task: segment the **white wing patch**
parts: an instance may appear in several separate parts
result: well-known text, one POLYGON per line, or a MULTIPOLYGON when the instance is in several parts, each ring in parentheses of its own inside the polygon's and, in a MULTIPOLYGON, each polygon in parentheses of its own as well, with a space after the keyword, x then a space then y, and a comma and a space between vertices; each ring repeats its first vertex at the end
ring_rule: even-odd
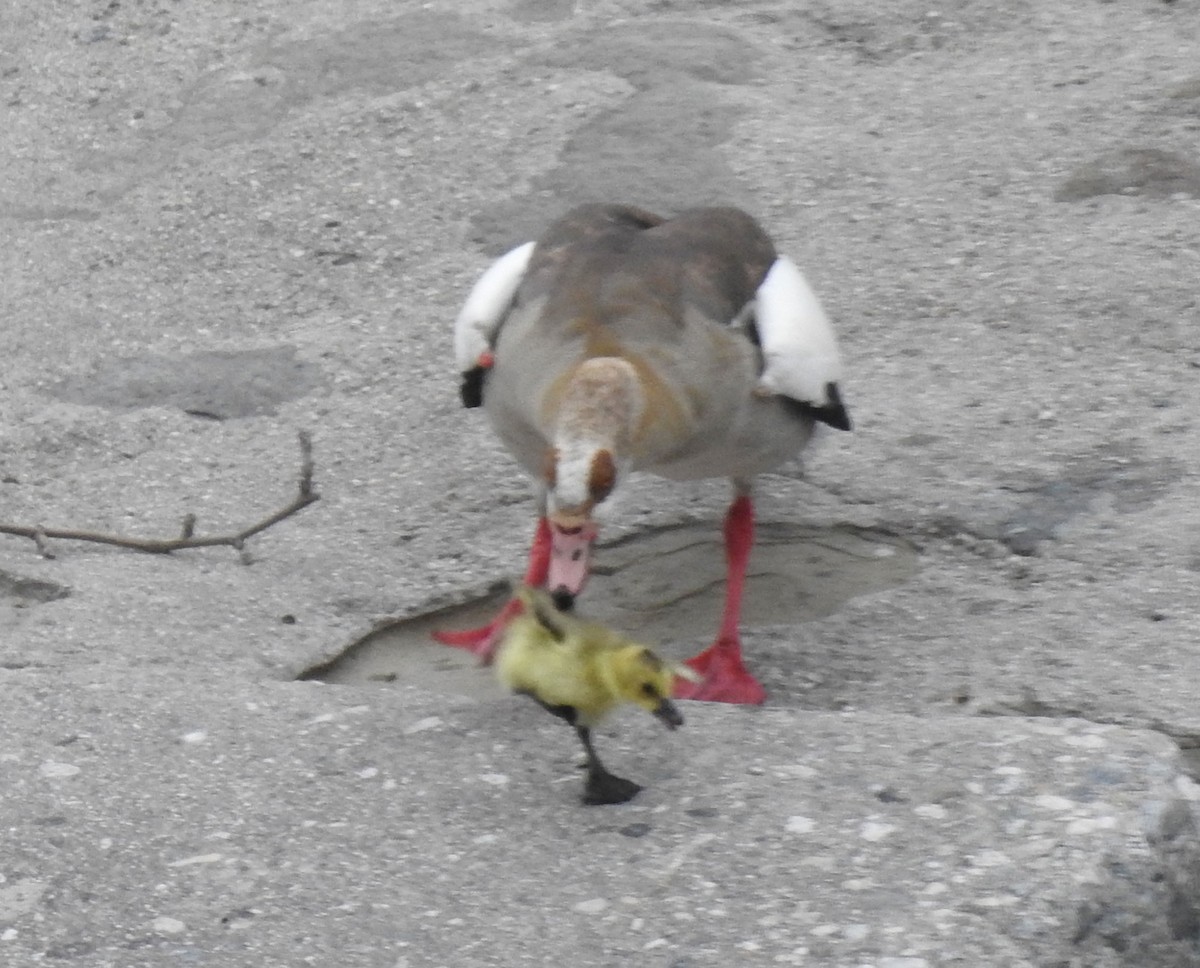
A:
POLYGON ((496 334, 510 307, 514 296, 523 278, 535 246, 535 242, 528 242, 506 253, 489 267, 474 285, 456 319, 454 341, 456 363, 462 373, 478 365, 479 357, 494 345, 496 334))
POLYGON ((819 406, 828 402, 826 386, 841 380, 841 362, 832 328, 816 296, 795 264, 781 255, 774 263, 757 291, 755 306, 757 329, 765 364, 758 386, 761 391, 779 394, 819 406))

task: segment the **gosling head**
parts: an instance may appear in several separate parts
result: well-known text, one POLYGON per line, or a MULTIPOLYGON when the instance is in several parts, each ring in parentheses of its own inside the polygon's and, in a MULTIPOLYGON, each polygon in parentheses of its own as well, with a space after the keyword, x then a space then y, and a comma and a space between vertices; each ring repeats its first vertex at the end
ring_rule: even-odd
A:
POLYGON ((557 595, 560 604, 580 594, 589 575, 591 550, 597 534, 595 515, 616 489, 630 468, 629 449, 645 410, 645 397, 636 368, 627 360, 614 356, 589 358, 576 365, 563 384, 551 433, 552 443, 544 455, 542 477, 551 532, 551 556, 546 586, 557 595))
POLYGON ((644 708, 672 730, 683 724, 683 716, 671 698, 677 675, 693 681, 699 677, 690 668, 666 663, 646 646, 630 643, 614 651, 608 671, 612 682, 621 699, 644 708))

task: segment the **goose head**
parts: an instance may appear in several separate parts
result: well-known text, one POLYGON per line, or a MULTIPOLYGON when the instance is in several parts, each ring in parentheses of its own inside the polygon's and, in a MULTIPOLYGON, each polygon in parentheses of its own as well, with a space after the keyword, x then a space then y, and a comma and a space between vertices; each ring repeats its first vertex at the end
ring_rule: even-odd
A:
POLYGON ((591 549, 598 531, 595 519, 596 511, 610 498, 629 469, 628 447, 644 411, 644 398, 635 368, 626 360, 616 356, 587 358, 571 371, 557 404, 551 446, 547 451, 543 473, 547 513, 552 533, 551 561, 547 587, 560 605, 568 604, 581 592, 589 574, 591 549))

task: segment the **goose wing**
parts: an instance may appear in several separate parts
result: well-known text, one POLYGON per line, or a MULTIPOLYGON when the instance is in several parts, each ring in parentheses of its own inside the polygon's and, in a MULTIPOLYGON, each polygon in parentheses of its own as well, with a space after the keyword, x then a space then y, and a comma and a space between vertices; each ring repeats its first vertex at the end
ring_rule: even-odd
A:
POLYGON ((850 430, 849 416, 840 398, 838 386, 842 376, 842 365, 833 330, 815 294, 796 265, 784 256, 778 256, 755 293, 753 319, 764 362, 757 386, 761 392, 789 397, 804 405, 815 418, 839 429, 850 430))
POLYGON ((454 337, 455 360, 462 376, 462 397, 465 407, 479 407, 482 401, 482 382, 484 374, 491 365, 491 353, 500 329, 512 306, 515 295, 524 277, 535 246, 535 242, 528 242, 509 251, 489 267, 474 285, 456 319, 454 337))

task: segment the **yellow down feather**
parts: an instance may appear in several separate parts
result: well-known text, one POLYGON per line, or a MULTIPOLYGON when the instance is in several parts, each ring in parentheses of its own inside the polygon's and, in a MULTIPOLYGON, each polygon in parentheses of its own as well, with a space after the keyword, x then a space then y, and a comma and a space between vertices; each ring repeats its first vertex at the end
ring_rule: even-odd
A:
POLYGON ((671 696, 676 675, 695 679, 691 669, 666 663, 647 646, 631 640, 599 623, 581 620, 558 610, 548 594, 540 590, 522 586, 516 593, 525 610, 510 622, 494 663, 499 680, 510 689, 529 694, 547 706, 573 708, 578 725, 592 726, 623 702, 637 705, 652 713, 661 714, 662 703, 671 696))

